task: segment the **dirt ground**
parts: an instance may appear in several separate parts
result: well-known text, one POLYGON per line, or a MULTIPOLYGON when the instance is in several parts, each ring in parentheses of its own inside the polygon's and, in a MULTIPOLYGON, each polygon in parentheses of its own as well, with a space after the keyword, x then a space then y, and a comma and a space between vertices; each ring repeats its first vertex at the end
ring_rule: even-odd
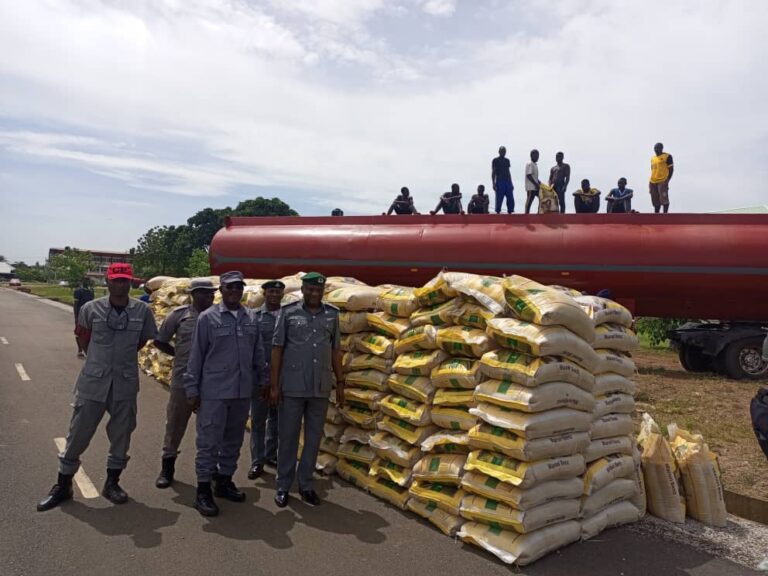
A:
POLYGON ((703 434, 711 449, 718 454, 725 488, 730 491, 768 500, 768 461, 760 449, 751 426, 749 406, 751 400, 760 386, 768 386, 768 382, 732 381, 716 375, 687 373, 683 370, 678 361, 676 353, 672 351, 643 348, 634 355, 638 368, 638 410, 646 410, 664 427, 673 422, 690 431, 703 434))

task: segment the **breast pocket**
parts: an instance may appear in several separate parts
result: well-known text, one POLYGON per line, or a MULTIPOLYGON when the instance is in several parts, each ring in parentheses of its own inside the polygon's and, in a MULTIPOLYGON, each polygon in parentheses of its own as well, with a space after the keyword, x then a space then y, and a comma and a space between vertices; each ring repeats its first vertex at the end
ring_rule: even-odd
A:
POLYGON ((108 346, 112 344, 114 337, 114 331, 109 328, 104 320, 100 319, 94 319, 92 324, 91 337, 91 341, 96 344, 101 345, 108 346))
POLYGON ((214 339, 224 338, 233 336, 234 332, 234 326, 228 325, 222 325, 220 326, 214 326, 212 331, 214 339))

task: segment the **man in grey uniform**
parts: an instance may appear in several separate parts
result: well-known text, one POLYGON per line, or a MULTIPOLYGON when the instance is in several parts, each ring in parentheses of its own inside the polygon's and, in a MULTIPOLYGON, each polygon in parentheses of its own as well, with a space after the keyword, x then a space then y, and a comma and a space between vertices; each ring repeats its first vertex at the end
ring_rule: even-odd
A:
POLYGON ((232 481, 243 440, 254 385, 259 386, 265 379, 265 362, 257 323, 253 313, 240 305, 245 285, 241 272, 233 271, 222 275, 220 279, 221 303, 210 307, 198 317, 185 378, 185 392, 191 407, 197 411, 197 452, 195 464, 198 483, 195 507, 203 516, 216 516, 219 512, 211 488, 212 479, 216 479, 215 495, 236 502, 244 502, 245 496, 232 481))
POLYGON ((187 292, 191 294, 192 303, 175 308, 164 320, 153 343, 161 351, 174 357, 170 392, 166 410, 166 426, 162 452, 162 465, 160 474, 156 481, 156 488, 167 488, 173 483, 175 471, 175 462, 179 452, 179 447, 185 433, 192 411, 185 394, 183 377, 186 370, 196 323, 199 315, 213 304, 216 288, 210 280, 202 278, 192 279, 187 292))
MULTIPOLYGON (((251 435, 250 439, 251 465, 247 477, 252 480, 260 477, 263 473, 265 463, 276 466, 278 434, 278 419, 277 408, 269 404, 269 382, 265 381, 263 386, 255 386, 251 405, 251 435)), ((269 364, 271 356, 272 341, 277 318, 281 309, 281 303, 286 285, 280 280, 270 280, 261 285, 265 298, 265 304, 255 312, 259 327, 261 339, 267 365, 267 375, 269 375, 269 364)))
POLYGON ((335 375, 337 404, 342 404, 344 386, 340 347, 339 312, 336 307, 322 302, 326 277, 313 271, 302 278, 303 301, 283 307, 276 325, 272 348, 270 394, 272 404, 279 404, 278 413, 279 441, 276 503, 278 507, 285 507, 289 499, 289 492, 297 472, 296 460, 301 429, 304 423, 304 445, 298 468, 298 482, 302 501, 314 507, 321 502, 313 487, 313 478, 330 395, 335 375))
POLYGON ((80 457, 87 448, 105 413, 111 415, 105 429, 111 444, 107 460, 107 478, 101 494, 115 504, 125 503, 128 497, 119 484, 119 478, 129 459, 128 452, 132 431, 136 428, 137 396, 139 388, 138 351, 158 333, 152 313, 146 304, 129 296, 133 275, 131 265, 123 263, 112 263, 106 274, 109 295, 86 303, 80 311, 77 334, 87 354, 86 361, 75 385, 75 402, 65 449, 59 456, 60 461, 58 479, 47 497, 37 505, 38 512, 48 510, 73 497, 72 480, 80 465, 80 457))

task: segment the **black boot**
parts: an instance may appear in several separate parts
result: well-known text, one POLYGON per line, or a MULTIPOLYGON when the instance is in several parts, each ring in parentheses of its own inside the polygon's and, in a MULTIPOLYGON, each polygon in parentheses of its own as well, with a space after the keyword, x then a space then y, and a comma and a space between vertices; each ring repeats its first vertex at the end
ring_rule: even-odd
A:
POLYGON ((102 493, 102 495, 114 504, 122 504, 126 503, 128 499, 128 494, 119 486, 119 480, 122 470, 120 469, 107 469, 107 476, 102 493))
POLYGON ((219 509, 215 502, 211 489, 211 482, 199 482, 197 489, 196 499, 193 507, 198 510, 201 515, 211 517, 219 515, 219 509))
POLYGON ((74 475, 67 475, 59 473, 57 482, 50 491, 48 496, 38 503, 37 508, 38 511, 46 511, 56 507, 66 500, 72 499, 73 495, 72 480, 74 475))
POLYGON ((219 475, 216 482, 215 492, 215 496, 224 498, 233 502, 245 502, 246 496, 242 491, 238 490, 233 481, 231 476, 227 476, 219 475))
POLYGON ((161 489, 168 488, 173 483, 175 471, 175 457, 162 458, 162 467, 161 472, 156 481, 156 487, 161 489))

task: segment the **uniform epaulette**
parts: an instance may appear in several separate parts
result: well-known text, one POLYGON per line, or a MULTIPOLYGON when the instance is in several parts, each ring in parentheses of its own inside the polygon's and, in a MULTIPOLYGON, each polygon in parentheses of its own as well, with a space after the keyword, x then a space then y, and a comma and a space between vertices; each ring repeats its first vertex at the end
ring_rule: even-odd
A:
POLYGON ((292 302, 281 305, 281 309, 289 308, 289 307, 302 304, 302 300, 298 300, 300 301, 292 302))
POLYGON ((328 307, 337 311, 341 311, 342 310, 338 307, 332 304, 325 302, 323 302, 324 305, 328 307))

